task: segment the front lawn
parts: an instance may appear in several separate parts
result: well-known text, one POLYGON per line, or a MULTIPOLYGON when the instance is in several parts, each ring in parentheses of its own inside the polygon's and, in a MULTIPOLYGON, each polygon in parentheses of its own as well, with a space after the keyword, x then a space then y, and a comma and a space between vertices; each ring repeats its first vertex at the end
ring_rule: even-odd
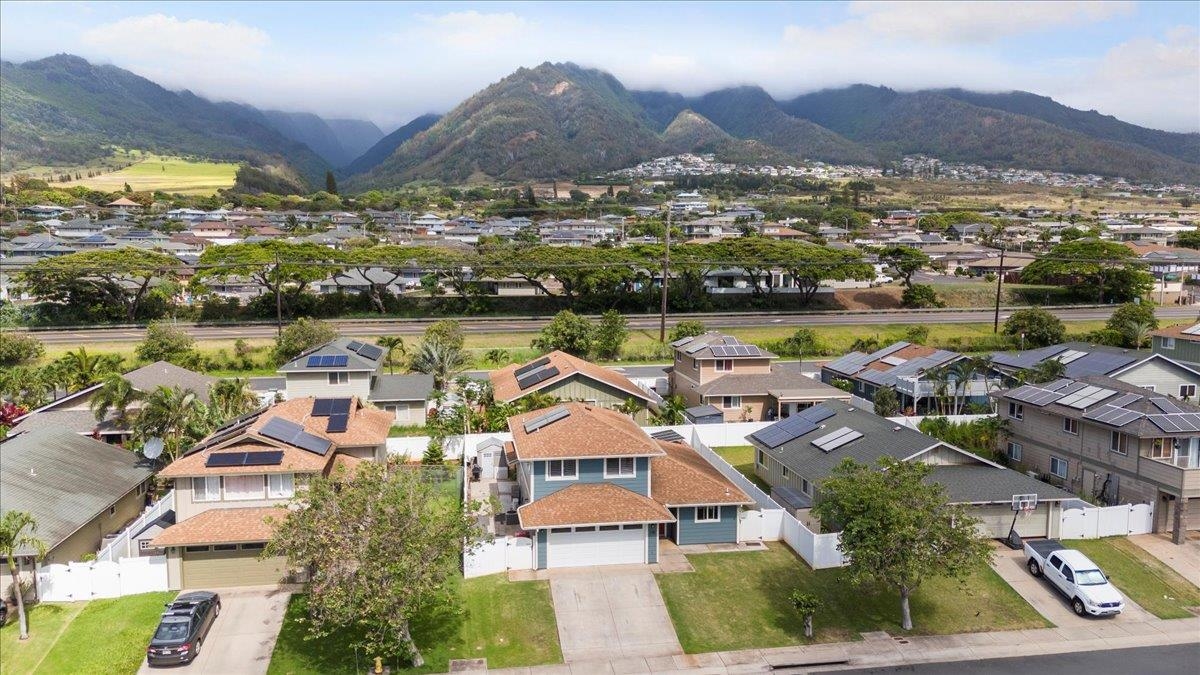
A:
MULTIPOLYGON (((782 542, 772 542, 766 552, 713 553, 687 556, 696 572, 656 577, 685 653, 777 647, 805 643, 802 618, 792 608, 786 598, 797 587, 820 597, 824 604, 814 619, 815 642, 857 641, 860 632, 881 631, 901 635, 899 593, 854 587, 847 581, 845 569, 812 570, 782 542)), ((915 634, 940 634, 1047 627, 1051 626, 985 564, 963 582, 945 579, 928 580, 910 599, 915 634)))
POLYGON ((15 618, 0 631, 0 670, 6 673, 135 673, 140 667, 147 646, 166 603, 176 597, 174 592, 157 592, 79 603, 48 603, 31 608, 29 617, 31 636, 30 641, 20 642, 15 618))
MULTIPOLYGON (((450 659, 487 658, 489 668, 497 668, 559 663, 562 659, 548 581, 510 583, 502 574, 460 581, 464 613, 456 616, 430 616, 413 623, 413 634, 427 665, 422 669, 399 668, 394 663, 392 673, 445 672, 450 659)), ((354 653, 342 639, 304 640, 305 629, 301 622, 305 615, 307 600, 303 595, 292 596, 268 669, 268 675, 341 674, 351 675, 366 670, 370 655, 354 653)))
POLYGON ((712 448, 715 452, 767 494, 770 495, 771 487, 766 481, 756 475, 754 460, 756 449, 752 446, 731 446, 712 448))
POLYGON ((1063 541, 1064 545, 1081 551, 1100 567, 1114 585, 1136 603, 1159 618, 1165 619, 1186 618, 1195 614, 1187 608, 1200 607, 1200 590, 1153 556, 1124 537, 1063 541))

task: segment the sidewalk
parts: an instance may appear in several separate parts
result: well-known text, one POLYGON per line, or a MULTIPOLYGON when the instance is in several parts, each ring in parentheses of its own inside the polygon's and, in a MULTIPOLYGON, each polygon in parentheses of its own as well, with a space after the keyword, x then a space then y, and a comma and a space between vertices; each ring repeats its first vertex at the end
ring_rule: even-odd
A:
POLYGON ((886 633, 865 633, 863 641, 666 657, 624 658, 488 671, 508 675, 618 675, 642 673, 750 673, 769 672, 776 669, 814 667, 829 670, 1013 657, 1191 643, 1200 642, 1200 617, 1167 621, 1158 619, 1122 625, 1120 633, 1103 636, 1089 627, 1065 629, 1057 628, 933 636, 891 636, 886 633))

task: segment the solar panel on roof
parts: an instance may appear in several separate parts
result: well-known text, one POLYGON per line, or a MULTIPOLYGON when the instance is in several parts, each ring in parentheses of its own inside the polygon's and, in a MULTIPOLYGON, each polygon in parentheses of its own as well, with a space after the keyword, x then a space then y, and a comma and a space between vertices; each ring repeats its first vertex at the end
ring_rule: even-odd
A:
POLYGON ((1191 335, 1200 335, 1200 324, 1196 324, 1180 331, 1184 334, 1191 335))
POLYGON ((223 467, 242 466, 245 452, 226 452, 224 453, 213 453, 208 456, 205 463, 205 467, 223 467))
POLYGON ((357 353, 361 356, 374 361, 382 357, 384 353, 384 349, 378 346, 368 344, 360 348, 357 353))
POLYGON ((1080 358, 1087 355, 1087 352, 1072 350, 1067 350, 1056 357, 1062 364, 1067 364, 1080 358))
POLYGON ((684 350, 686 354, 693 354, 705 348, 708 345, 705 343, 698 343, 689 346, 684 350))
POLYGON ((842 427, 830 433, 813 440, 812 444, 825 452, 829 452, 850 442, 863 437, 862 433, 847 427, 842 427))
POLYGON ((326 430, 326 432, 333 433, 342 433, 346 431, 348 427, 349 414, 341 413, 339 414, 331 414, 328 419, 326 430))
POLYGON ((1117 407, 1123 407, 1136 402, 1142 399, 1142 395, 1134 393, 1127 393, 1105 404, 1117 407))
POLYGON ((347 344, 347 349, 351 351, 358 352, 364 345, 364 343, 357 341, 352 341, 347 344))
POLYGON ((313 453, 323 456, 327 453, 332 445, 331 441, 313 435, 306 432, 303 432, 291 441, 291 444, 313 453))
POLYGON ((813 406, 797 413, 795 416, 808 420, 814 423, 819 423, 835 415, 834 411, 823 406, 813 406))
POLYGON ((898 366, 902 364, 907 362, 907 360, 899 357, 892 356, 888 356, 880 360, 882 363, 893 366, 898 366))
POLYGON ((820 422, 833 416, 834 412, 822 406, 813 406, 750 435, 768 448, 776 448, 794 439, 804 435, 818 428, 820 422))
POLYGON ((303 427, 295 423, 277 417, 269 420, 259 429, 258 433, 266 437, 283 442, 320 455, 324 455, 332 445, 330 441, 313 435, 305 431, 303 427))
POLYGON ((280 450, 274 450, 270 451, 258 451, 246 452, 243 464, 245 466, 257 466, 280 465, 282 462, 284 452, 280 450))
POLYGON ((519 377, 529 372, 539 368, 549 363, 550 359, 547 357, 543 357, 513 371, 515 375, 519 377))
POLYGON ((553 423, 569 416, 570 414, 569 410, 560 406, 546 413, 525 422, 523 428, 526 433, 532 433, 553 423))
POLYGON ((1142 417, 1142 413, 1136 411, 1132 411, 1109 404, 1105 404, 1095 409, 1084 414, 1083 418, 1117 427, 1121 427, 1142 417))
POLYGON ((1063 396, 1060 392, 1049 391, 1033 385, 1023 385, 1008 392, 1007 397, 1019 401, 1040 407, 1044 406, 1059 399, 1063 396))
POLYGON ((675 347, 679 347, 684 345, 694 340, 696 338, 693 336, 688 336, 671 342, 671 346, 675 347))
POLYGON ((315 417, 324 417, 329 416, 333 403, 333 399, 325 398, 319 398, 314 400, 313 406, 311 414, 315 417))
POLYGON ((1174 413, 1183 412, 1183 410, 1172 401, 1165 397, 1153 397, 1149 399, 1154 406, 1164 413, 1174 413))
POLYGON ((678 433, 671 429, 667 429, 650 434, 651 438, 671 442, 682 443, 686 440, 678 433))
POLYGON ((311 368, 316 367, 320 367, 322 358, 322 356, 318 355, 308 356, 305 367, 311 368))

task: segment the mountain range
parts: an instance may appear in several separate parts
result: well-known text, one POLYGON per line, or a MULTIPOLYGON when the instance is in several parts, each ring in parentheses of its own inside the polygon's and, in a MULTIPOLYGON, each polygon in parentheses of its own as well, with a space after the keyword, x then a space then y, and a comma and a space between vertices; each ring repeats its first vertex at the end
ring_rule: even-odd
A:
POLYGON ((740 86, 691 97, 669 92, 628 90, 611 74, 569 63, 547 63, 519 70, 475 94, 444 115, 423 115, 386 135, 373 123, 208 101, 189 92, 173 92, 117 67, 91 64, 77 57, 62 55, 20 64, 0 63, 0 145, 4 170, 32 165, 81 163, 102 155, 112 145, 244 161, 257 166, 286 165, 316 186, 325 170, 335 169, 347 189, 392 187, 417 179, 457 182, 482 179, 514 181, 581 176, 628 166, 665 154, 711 151, 727 162, 794 163, 803 160, 880 165, 917 152, 951 161, 1124 177, 1137 180, 1200 183, 1200 134, 1166 132, 1140 127, 1091 111, 1077 110, 1028 92, 984 93, 953 89, 901 92, 884 87, 857 85, 777 100, 757 86, 740 86))

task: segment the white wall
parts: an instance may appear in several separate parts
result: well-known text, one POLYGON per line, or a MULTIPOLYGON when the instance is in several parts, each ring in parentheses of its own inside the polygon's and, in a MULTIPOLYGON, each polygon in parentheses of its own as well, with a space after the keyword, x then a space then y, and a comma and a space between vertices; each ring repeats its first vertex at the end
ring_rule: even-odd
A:
POLYGON ((122 558, 117 562, 108 561, 76 562, 45 565, 38 570, 38 593, 41 601, 83 601, 99 598, 108 598, 157 591, 168 590, 166 555, 122 558))
POLYGON ((1070 508, 1062 510, 1060 536, 1064 539, 1085 539, 1148 533, 1152 531, 1153 523, 1153 504, 1129 504, 1106 507, 1070 508))

